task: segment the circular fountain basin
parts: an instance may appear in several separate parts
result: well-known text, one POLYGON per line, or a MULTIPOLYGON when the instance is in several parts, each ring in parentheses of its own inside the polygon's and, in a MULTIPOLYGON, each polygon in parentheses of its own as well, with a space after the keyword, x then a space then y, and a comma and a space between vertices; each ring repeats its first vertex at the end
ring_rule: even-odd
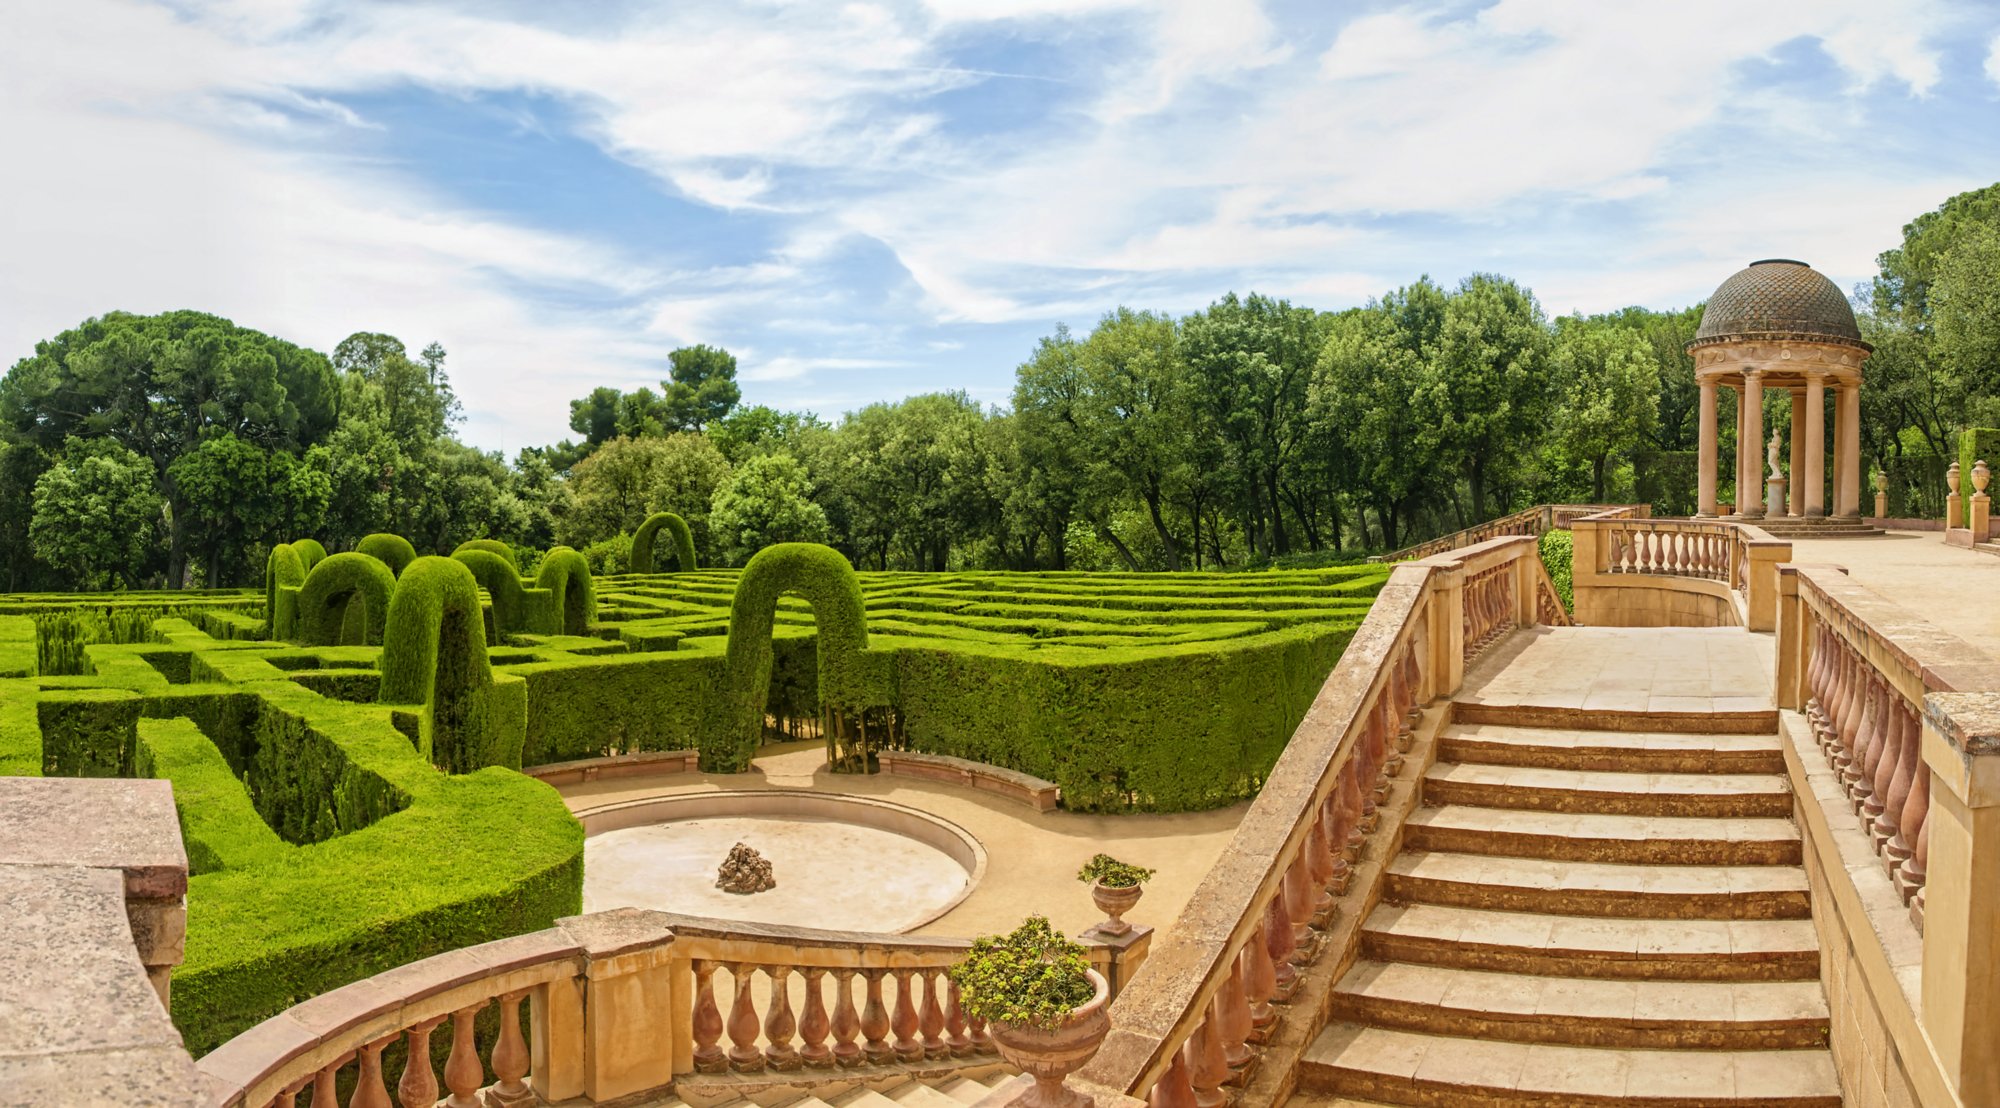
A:
POLYGON ((908 807, 874 799, 784 790, 752 790, 647 798, 578 811, 586 833, 583 908, 587 912, 627 906, 691 915, 834 930, 904 932, 938 919, 965 898, 983 875, 987 857, 977 840, 954 824, 908 807), (715 888, 718 867, 738 841, 752 847, 770 861, 777 887, 746 896, 715 888))

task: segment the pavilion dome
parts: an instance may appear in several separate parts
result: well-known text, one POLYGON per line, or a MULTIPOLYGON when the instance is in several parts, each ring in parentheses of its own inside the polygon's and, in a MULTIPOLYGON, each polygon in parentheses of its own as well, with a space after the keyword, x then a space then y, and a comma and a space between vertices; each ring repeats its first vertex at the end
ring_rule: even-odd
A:
POLYGON ((1788 338, 1837 343, 1866 350, 1873 349, 1863 341, 1849 301, 1834 282, 1802 262, 1785 259, 1755 261, 1726 280, 1708 300, 1692 347, 1753 338, 1788 338))

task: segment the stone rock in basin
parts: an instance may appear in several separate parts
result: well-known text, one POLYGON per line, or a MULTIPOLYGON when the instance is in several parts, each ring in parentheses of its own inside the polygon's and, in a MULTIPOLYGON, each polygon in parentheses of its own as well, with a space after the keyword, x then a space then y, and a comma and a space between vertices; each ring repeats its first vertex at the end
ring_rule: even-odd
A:
POLYGON ((716 887, 733 894, 747 895, 775 888, 776 884, 772 871, 771 863, 755 850, 739 841, 732 848, 719 870, 716 887))

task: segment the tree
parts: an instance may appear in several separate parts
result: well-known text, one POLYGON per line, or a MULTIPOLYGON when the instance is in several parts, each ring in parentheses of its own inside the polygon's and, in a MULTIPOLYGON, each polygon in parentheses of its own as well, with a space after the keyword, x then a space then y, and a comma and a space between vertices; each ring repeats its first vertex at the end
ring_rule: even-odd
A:
POLYGON ((138 453, 112 440, 73 438, 66 443, 61 458, 36 480, 30 534, 37 558, 68 572, 75 583, 88 588, 100 587, 111 577, 129 588, 139 588, 161 521, 162 505, 150 463, 138 453))
POLYGON ((1531 294, 1512 280, 1489 273, 1468 277, 1447 300, 1435 353, 1428 361, 1413 399, 1427 430, 1423 443, 1438 461, 1458 471, 1469 487, 1472 517, 1460 525, 1487 519, 1487 497, 1520 459, 1530 456, 1546 417, 1548 393, 1544 369, 1548 336, 1541 310, 1531 294))
POLYGON ((281 452, 268 451, 227 432, 210 438, 172 463, 169 471, 181 495, 191 528, 189 555, 202 561, 204 584, 211 588, 241 583, 261 572, 261 561, 250 558, 250 547, 310 536, 319 530, 333 489, 330 476, 281 452))
POLYGON ((1550 373, 1559 391, 1554 426, 1558 449, 1590 467, 1594 503, 1607 503, 1607 466, 1613 457, 1627 457, 1646 440, 1657 417, 1658 391, 1657 360, 1650 344, 1639 333, 1617 324, 1572 317, 1559 321, 1550 361, 1550 373))
POLYGON ((1426 277, 1360 309, 1335 316, 1315 366, 1310 393, 1310 422, 1317 428, 1336 428, 1345 441, 1349 460, 1342 470, 1365 504, 1375 510, 1384 549, 1394 549, 1439 481, 1434 461, 1419 448, 1426 431, 1412 400, 1440 343, 1449 296, 1426 277))
POLYGON ((788 453, 774 452, 755 455, 731 473, 727 481, 716 491, 711 507, 710 526, 729 561, 741 563, 762 548, 781 542, 825 542, 831 534, 824 510, 811 499, 812 487, 805 465, 788 453))
POLYGON ((667 430, 700 430, 726 416, 741 398, 736 380, 737 360, 725 350, 704 345, 678 348, 670 353, 670 380, 663 382, 667 430))
POLYGON ((614 438, 574 466, 568 478, 569 497, 555 521, 557 538, 578 549, 635 529, 654 511, 673 511, 687 520, 705 563, 720 553, 710 535, 707 516, 715 493, 728 477, 730 465, 705 435, 684 433, 652 438, 614 438))

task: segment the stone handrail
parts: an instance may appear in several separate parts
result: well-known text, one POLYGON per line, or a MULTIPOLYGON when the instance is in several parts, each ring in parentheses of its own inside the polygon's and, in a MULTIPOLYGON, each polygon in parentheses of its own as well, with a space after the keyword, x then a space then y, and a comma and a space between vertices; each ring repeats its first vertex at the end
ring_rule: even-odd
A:
POLYGON ((1026 773, 957 757, 908 751, 883 750, 878 754, 879 772, 884 775, 944 782, 994 794, 1023 804, 1041 813, 1054 811, 1060 802, 1060 788, 1053 783, 1026 773))
POLYGON ((1222 1085, 1251 1062, 1276 1018, 1272 1005, 1289 1001, 1302 982, 1302 968, 1326 953, 1325 927, 1340 914, 1362 858, 1384 854, 1400 828, 1385 823, 1381 810, 1428 703, 1457 689, 1469 655, 1516 626, 1534 625, 1547 580, 1532 537, 1498 538, 1460 551, 1398 566, 1290 741, 1225 851, 1172 927, 1158 935, 1145 965, 1112 1006, 1112 1031, 1094 1061, 1079 1075, 1087 1084, 1124 1092, 1159 1106, 1207 1105, 1225 1101, 1222 1085))
POLYGON ((2000 1104, 2000 1061, 1990 1049, 1988 1015, 2000 1007, 2000 983, 1989 960, 2000 907, 1987 892, 1996 855, 1990 834, 1967 833, 2000 815, 2000 799, 1989 782, 2000 779, 1992 706, 2000 703, 2000 663, 1829 567, 1787 566, 1781 571, 1776 684, 1777 704, 1803 716, 1794 744, 1810 787, 1799 803, 1812 808, 1800 822, 1807 839, 1828 838, 1822 850, 1847 877, 1825 892, 1815 887, 1815 917, 1844 930, 1856 964, 1844 1001, 1873 1008, 1922 1104, 2000 1104))
MULTIPOLYGON (((314 997, 235 1037, 198 1062, 217 1108, 292 1108, 308 1088, 314 1104, 331 1104, 344 1070, 352 1070, 352 1108, 389 1108, 391 1078, 399 1104, 432 1105, 442 1091, 430 1050, 434 1032, 452 1036, 442 1087, 452 1104, 605 1103, 713 1077, 725 1083, 802 1070, 874 1067, 934 1073, 993 1064, 995 1049, 982 1021, 966 1016, 944 971, 971 947, 968 940, 819 930, 625 909, 560 920, 554 928, 437 955, 314 997), (482 1058, 474 1036, 481 1014, 497 1004, 499 1034, 482 1058), (400 1039, 407 1045, 400 1074, 385 1073, 384 1052, 400 1039), (521 1035, 525 1000, 530 1036, 521 1035)), ((1086 934, 1092 961, 1110 981, 1123 980, 1145 953, 1147 936, 1136 930, 1113 941, 1086 934)))
POLYGON ((1423 542, 1370 558, 1370 562, 1393 563, 1419 559, 1471 546, 1493 538, 1520 535, 1537 537, 1551 529, 1568 529, 1572 520, 1614 510, 1645 515, 1650 515, 1650 505, 1621 505, 1543 504, 1519 511, 1423 542))
POLYGON ((1575 537, 1573 576, 1579 622, 1603 625, 1709 625, 1738 622, 1755 632, 1775 628, 1778 565, 1790 559, 1791 545, 1751 525, 1721 520, 1647 518, 1614 511, 1573 519, 1571 529, 1575 537), (1677 608, 1672 600, 1633 591, 1634 585, 1658 593, 1681 593, 1713 599, 1704 607, 1677 608), (1731 593, 1742 602, 1737 611, 1731 593))

